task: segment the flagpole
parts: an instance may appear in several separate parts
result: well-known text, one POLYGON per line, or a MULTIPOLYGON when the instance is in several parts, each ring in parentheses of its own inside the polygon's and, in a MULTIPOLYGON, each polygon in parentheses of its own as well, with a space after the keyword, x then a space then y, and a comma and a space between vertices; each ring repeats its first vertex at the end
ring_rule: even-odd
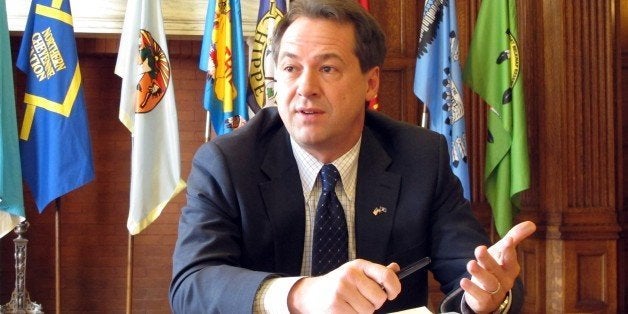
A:
POLYGON ((128 240, 127 263, 127 279, 126 302, 126 313, 128 314, 132 313, 132 289, 133 267, 132 269, 133 261, 133 236, 129 232, 128 236, 128 240))
POLYGON ((208 142, 210 138, 211 122, 209 109, 206 112, 206 116, 205 133, 205 142, 208 142))
MULTIPOLYGON (((133 276, 133 236, 129 231, 128 235, 127 256, 127 266, 126 264, 127 269, 126 288, 126 314, 132 314, 132 294, 133 286, 132 282, 133 276)), ((135 148, 135 138, 132 133, 131 138, 131 142, 132 152, 135 148)))
POLYGON ((427 128, 428 126, 428 117, 427 104, 423 104, 423 109, 421 117, 421 122, 420 126, 424 128, 427 128))
POLYGON ((55 307, 56 313, 61 313, 60 288, 60 242, 59 229, 60 222, 59 213, 61 209, 61 205, 60 196, 55 199, 56 210, 55 213, 55 307))

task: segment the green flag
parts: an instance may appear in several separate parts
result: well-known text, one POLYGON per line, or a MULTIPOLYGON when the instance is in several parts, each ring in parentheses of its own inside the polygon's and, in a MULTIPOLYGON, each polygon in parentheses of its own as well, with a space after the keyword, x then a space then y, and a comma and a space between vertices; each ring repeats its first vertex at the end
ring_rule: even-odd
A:
POLYGON ((0 71, 2 79, 0 81, 0 164, 2 168, 0 170, 0 237, 4 236, 14 228, 19 222, 24 220, 24 213, 22 179, 18 140, 15 101, 13 81, 13 72, 10 47, 5 0, 0 0, 0 71))
POLYGON ((488 103, 488 128, 486 152, 485 183, 485 194, 492 208, 495 225, 499 235, 503 237, 512 226, 513 217, 518 211, 519 203, 518 199, 519 193, 529 188, 530 182, 525 112, 520 60, 520 52, 517 40, 516 0, 483 0, 478 16, 464 73, 464 81, 488 103))

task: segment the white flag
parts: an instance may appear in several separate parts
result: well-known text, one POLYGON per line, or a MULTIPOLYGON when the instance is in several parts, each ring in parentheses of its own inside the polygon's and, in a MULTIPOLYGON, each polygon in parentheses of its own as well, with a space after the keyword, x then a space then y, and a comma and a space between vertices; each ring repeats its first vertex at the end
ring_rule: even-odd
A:
POLYGON ((130 209, 127 224, 129 232, 134 235, 140 232, 156 219, 169 201, 186 187, 180 176, 180 154, 177 116, 171 70, 166 43, 160 0, 129 0, 127 7, 115 72, 122 80, 119 120, 130 130, 133 140, 131 167, 130 209))

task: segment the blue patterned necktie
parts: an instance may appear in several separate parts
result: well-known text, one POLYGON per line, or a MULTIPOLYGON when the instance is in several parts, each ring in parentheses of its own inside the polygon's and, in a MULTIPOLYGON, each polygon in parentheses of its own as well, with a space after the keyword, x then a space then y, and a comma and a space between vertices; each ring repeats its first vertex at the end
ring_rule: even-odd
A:
POLYGON ((322 167, 320 173, 322 184, 322 193, 319 200, 316 213, 313 236, 312 261, 312 275, 315 276, 325 274, 348 261, 348 233, 344 211, 335 192, 335 186, 340 177, 338 170, 331 164, 327 164, 322 167))

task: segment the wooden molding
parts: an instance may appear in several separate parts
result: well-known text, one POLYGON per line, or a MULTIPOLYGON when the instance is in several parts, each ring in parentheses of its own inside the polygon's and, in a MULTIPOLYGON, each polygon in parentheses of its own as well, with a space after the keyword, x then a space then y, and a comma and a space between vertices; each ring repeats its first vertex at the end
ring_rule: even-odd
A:
MULTIPOLYGON (((120 34, 124 20, 127 0, 105 0, 103 1, 73 1, 71 7, 74 21, 74 29, 77 34, 120 34)), ((162 0, 162 9, 166 34, 176 36, 201 36, 204 31, 207 4, 207 0, 162 0)), ((14 32, 23 32, 30 8, 31 0, 11 0, 6 2, 9 31, 14 32)), ((259 0, 241 0, 243 27, 245 36, 253 34, 255 27, 259 5, 259 0)))
POLYGON ((566 241, 564 248, 564 257, 572 262, 566 264, 566 274, 575 274, 570 276, 565 276, 565 287, 569 287, 565 292, 565 310, 572 313, 583 312, 601 312, 612 313, 617 312, 617 298, 616 245, 616 241, 566 241))
POLYGON ((546 258, 546 251, 545 242, 539 239, 531 238, 522 242, 518 249, 518 256, 521 267, 521 272, 520 277, 523 281, 526 291, 526 296, 524 302, 524 308, 531 313, 541 313, 545 310, 546 304, 546 292, 545 288, 546 268, 544 266, 546 258))

